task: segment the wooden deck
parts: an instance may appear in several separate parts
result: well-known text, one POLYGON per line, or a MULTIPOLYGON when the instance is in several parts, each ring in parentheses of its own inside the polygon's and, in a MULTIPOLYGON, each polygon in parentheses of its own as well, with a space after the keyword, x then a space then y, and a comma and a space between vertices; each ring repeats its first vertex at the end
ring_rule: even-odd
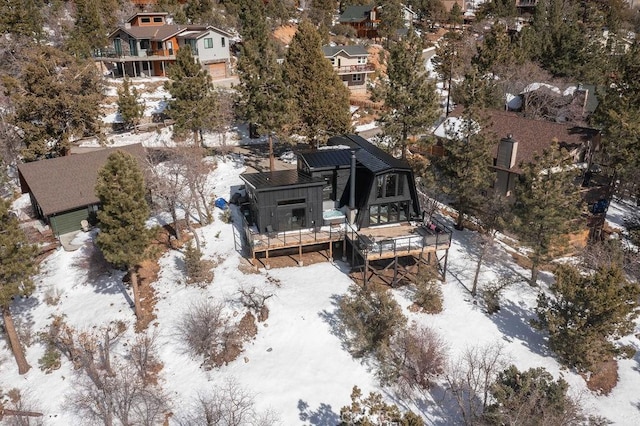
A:
POLYGON ((268 261, 270 253, 279 250, 297 248, 300 258, 300 264, 302 257, 303 247, 325 244, 328 244, 330 259, 332 255, 333 243, 344 240, 345 236, 345 229, 344 225, 333 225, 316 228, 300 229, 295 231, 277 232, 262 234, 256 232, 245 226, 246 237, 251 251, 251 261, 253 265, 258 254, 264 254, 265 259, 268 261))
POLYGON ((406 224, 369 228, 358 232, 352 231, 347 233, 347 238, 365 260, 373 260, 388 259, 403 256, 420 256, 426 253, 431 253, 441 250, 447 250, 451 242, 451 231, 442 224, 435 225, 432 230, 428 225, 422 223, 410 224, 406 224))

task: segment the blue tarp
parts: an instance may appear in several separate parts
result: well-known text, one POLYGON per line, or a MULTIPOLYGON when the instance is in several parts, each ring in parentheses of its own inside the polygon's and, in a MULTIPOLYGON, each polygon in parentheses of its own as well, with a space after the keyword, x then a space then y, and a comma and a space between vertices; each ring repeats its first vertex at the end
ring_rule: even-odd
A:
POLYGON ((228 202, 223 198, 217 198, 215 201, 215 206, 221 209, 222 210, 226 210, 228 207, 228 202))

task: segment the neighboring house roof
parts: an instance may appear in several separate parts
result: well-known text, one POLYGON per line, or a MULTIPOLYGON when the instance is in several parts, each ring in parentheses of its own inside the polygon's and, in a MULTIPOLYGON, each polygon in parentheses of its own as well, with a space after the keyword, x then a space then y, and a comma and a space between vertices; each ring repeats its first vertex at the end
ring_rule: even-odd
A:
POLYGON ((347 56, 368 56, 369 54, 365 47, 358 45, 346 45, 332 46, 326 45, 322 47, 323 51, 325 57, 334 57, 340 53, 340 52, 344 52, 347 56))
POLYGON ((258 191, 263 190, 271 190, 289 186, 297 186, 301 187, 308 186, 315 186, 324 185, 324 180, 321 178, 312 178, 302 174, 298 174, 297 170, 282 170, 282 171, 247 173, 241 175, 241 177, 245 182, 253 187, 258 191))
POLYGON ((186 38, 200 38, 206 35, 212 30, 231 39, 232 34, 212 26, 186 26, 165 24, 156 26, 143 26, 119 27, 108 36, 111 38, 119 31, 123 31, 128 34, 133 38, 138 39, 148 39, 154 41, 164 41, 174 36, 178 36, 186 38))
POLYGON ((175 25, 170 25, 149 26, 137 26, 125 27, 123 26, 119 27, 109 35, 110 38, 114 36, 118 31, 122 31, 126 33, 134 39, 148 39, 154 41, 164 41, 174 36, 187 29, 185 26, 175 25))
MULTIPOLYGON (((513 112, 497 110, 488 110, 487 121, 491 124, 480 132, 487 132, 496 137, 496 143, 493 149, 493 157, 497 156, 498 141, 510 134, 514 140, 518 142, 517 157, 516 165, 513 171, 520 172, 519 163, 533 161, 536 154, 540 154, 554 142, 558 142, 560 146, 570 151, 583 147, 589 141, 598 136, 599 131, 595 129, 577 126, 570 124, 524 118, 513 112)), ((460 117, 463 108, 456 108, 450 115, 454 117, 460 117)))
POLYGON ((340 15, 339 22, 343 23, 354 22, 359 22, 363 21, 368 18, 367 13, 370 12, 375 6, 373 5, 356 5, 352 6, 347 6, 342 14, 340 15))
MULTIPOLYGON (((130 16, 125 22, 129 23, 135 18, 139 16, 168 16, 168 12, 139 12, 130 16)), ((142 1, 137 2, 142 4, 142 1)))
POLYGON ((356 158, 359 163, 375 174, 391 169, 401 169, 412 170, 407 162, 401 159, 397 159, 360 136, 356 135, 343 135, 339 136, 335 136, 329 139, 329 145, 345 145, 352 149, 356 149, 356 158))
POLYGON ((44 216, 55 214, 99 203, 99 200, 95 193, 98 171, 106 162, 110 154, 118 150, 127 152, 135 156, 142 162, 145 157, 145 150, 141 143, 114 148, 109 148, 82 154, 78 154, 33 162, 17 165, 21 177, 27 185, 30 192, 40 207, 44 216))

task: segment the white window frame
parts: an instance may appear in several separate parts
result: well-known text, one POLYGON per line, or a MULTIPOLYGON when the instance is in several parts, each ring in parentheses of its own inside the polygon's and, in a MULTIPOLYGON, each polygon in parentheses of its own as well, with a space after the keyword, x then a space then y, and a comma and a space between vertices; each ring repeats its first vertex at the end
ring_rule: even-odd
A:
POLYGON ((361 56, 357 57, 357 63, 360 64, 366 64, 367 62, 367 57, 365 56, 361 56))
POLYGON ((205 49, 209 49, 213 48, 213 38, 211 38, 207 37, 209 38, 204 38, 203 42, 204 46, 205 49))
POLYGON ((355 82, 359 82, 363 81, 363 74, 352 74, 352 81, 355 82))
POLYGON ((226 41, 225 37, 221 37, 221 47, 225 47, 226 45, 226 41))

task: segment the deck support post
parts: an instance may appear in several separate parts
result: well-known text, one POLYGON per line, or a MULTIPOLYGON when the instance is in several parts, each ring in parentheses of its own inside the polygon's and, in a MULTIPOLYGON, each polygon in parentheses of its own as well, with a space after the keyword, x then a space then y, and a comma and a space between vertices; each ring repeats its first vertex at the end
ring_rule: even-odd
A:
POLYGON ((448 249, 446 249, 444 258, 443 277, 443 282, 446 283, 447 262, 448 260, 448 249))
POLYGON ((365 264, 363 270, 363 284, 365 289, 367 289, 368 285, 368 279, 369 263, 368 256, 365 255, 365 264))
POLYGON ((302 253, 302 244, 300 244, 298 248, 299 248, 299 255, 298 266, 303 266, 302 253))

